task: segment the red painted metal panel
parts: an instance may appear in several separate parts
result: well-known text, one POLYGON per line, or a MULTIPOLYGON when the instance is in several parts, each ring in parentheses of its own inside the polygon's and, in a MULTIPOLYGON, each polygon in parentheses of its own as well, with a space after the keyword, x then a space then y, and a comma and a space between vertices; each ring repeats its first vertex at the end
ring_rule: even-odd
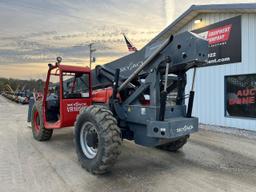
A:
POLYGON ((61 127, 73 126, 76 119, 77 114, 78 114, 80 109, 83 107, 91 105, 91 98, 83 98, 79 99, 63 99, 61 103, 61 127))
POLYGON ((111 87, 104 89, 96 90, 92 92, 92 101, 95 103, 107 103, 109 102, 109 98, 112 96, 112 92, 113 92, 111 87))

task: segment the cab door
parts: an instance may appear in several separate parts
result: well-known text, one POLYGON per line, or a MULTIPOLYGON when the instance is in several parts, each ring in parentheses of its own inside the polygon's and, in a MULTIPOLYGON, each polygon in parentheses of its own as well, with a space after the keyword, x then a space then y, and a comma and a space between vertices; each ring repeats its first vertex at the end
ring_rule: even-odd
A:
POLYGON ((91 105, 91 92, 90 73, 80 72, 69 72, 63 71, 61 77, 62 75, 61 82, 62 86, 61 87, 61 93, 60 97, 61 103, 60 109, 61 113, 61 127, 64 127, 73 126, 80 109, 83 107, 91 105))

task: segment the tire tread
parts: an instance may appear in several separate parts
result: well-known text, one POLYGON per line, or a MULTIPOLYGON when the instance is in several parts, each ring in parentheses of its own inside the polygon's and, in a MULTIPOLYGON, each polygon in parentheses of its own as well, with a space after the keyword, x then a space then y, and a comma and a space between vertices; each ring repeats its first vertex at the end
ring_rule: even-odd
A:
POLYGON ((51 129, 47 129, 44 127, 43 118, 42 101, 43 100, 40 100, 36 102, 33 107, 32 112, 32 118, 31 116, 32 122, 31 120, 32 126, 33 136, 36 140, 41 141, 47 141, 51 139, 53 132, 53 130, 51 129), (40 133, 38 134, 34 133, 33 117, 35 112, 38 111, 40 120, 40 133))
MULTIPOLYGON (((121 138, 120 135, 121 132, 118 126, 117 127, 117 122, 113 115, 111 111, 105 108, 97 106, 91 105, 92 106, 82 108, 80 111, 79 115, 77 117, 75 124, 75 135, 76 133, 76 129, 78 129, 77 124, 81 115, 81 114, 92 115, 96 121, 98 126, 100 126, 102 130, 101 131, 102 136, 104 139, 103 151, 103 155, 97 167, 92 169, 85 164, 83 158, 80 153, 79 148, 80 147, 76 146, 76 150, 78 155, 78 158, 83 168, 84 168, 88 171, 94 174, 103 174, 109 171, 110 169, 114 164, 117 160, 120 153, 121 138)), ((77 145, 77 142, 74 143, 77 145)))

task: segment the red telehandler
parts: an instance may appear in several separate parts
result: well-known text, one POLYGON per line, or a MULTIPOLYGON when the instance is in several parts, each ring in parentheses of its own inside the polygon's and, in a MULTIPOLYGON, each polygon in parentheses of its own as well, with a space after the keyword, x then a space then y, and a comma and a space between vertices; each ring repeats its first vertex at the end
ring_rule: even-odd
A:
POLYGON ((81 67, 62 65, 59 56, 55 65, 49 64, 48 72, 43 97, 35 102, 31 112, 31 124, 34 138, 39 141, 45 141, 50 139, 54 129, 74 126, 74 137, 77 155, 82 167, 94 174, 103 174, 110 170, 116 161, 119 154, 122 139, 134 140, 136 144, 151 147, 156 147, 170 151, 177 151, 186 143, 190 134, 198 130, 198 118, 191 116, 192 111, 194 94, 193 87, 190 92, 188 106, 185 105, 185 99, 186 73, 189 69, 202 66, 207 62, 208 48, 208 42, 189 31, 170 37, 163 41, 146 46, 141 50, 112 62, 97 67, 92 71, 87 67, 81 67), (57 77, 57 81, 51 82, 52 77, 57 77))

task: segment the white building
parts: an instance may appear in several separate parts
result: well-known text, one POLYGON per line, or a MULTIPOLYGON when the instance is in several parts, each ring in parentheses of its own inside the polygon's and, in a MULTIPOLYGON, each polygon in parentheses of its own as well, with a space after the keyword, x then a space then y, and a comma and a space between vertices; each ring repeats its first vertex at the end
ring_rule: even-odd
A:
MULTIPOLYGON (((209 42, 212 41, 210 55, 209 60, 213 60, 208 66, 197 69, 196 86, 195 93, 196 91, 193 113, 193 115, 199 117, 199 121, 204 124, 216 125, 221 126, 238 128, 252 130, 256 131, 256 4, 226 4, 218 5, 193 5, 184 13, 179 17, 154 39, 150 42, 153 43, 159 41, 170 34, 175 34, 184 31, 192 31, 203 28, 199 33, 204 35, 208 38, 209 42)), ((190 87, 191 81, 192 71, 188 71, 188 88, 190 87)))

